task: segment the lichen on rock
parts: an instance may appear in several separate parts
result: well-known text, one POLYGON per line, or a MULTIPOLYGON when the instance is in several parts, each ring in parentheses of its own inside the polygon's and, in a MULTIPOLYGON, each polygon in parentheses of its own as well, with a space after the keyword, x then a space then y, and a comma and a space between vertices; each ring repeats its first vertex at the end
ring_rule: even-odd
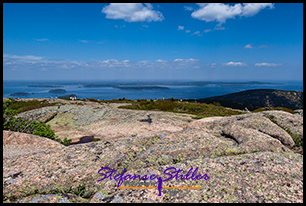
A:
MULTIPOLYGON (((66 105, 46 108, 31 112, 57 112, 56 116, 46 123, 52 126, 61 138, 75 136, 75 142, 81 136, 92 135, 101 141, 64 146, 56 142, 32 135, 3 131, 4 158, 3 163, 3 202, 93 202, 97 203, 116 202, 251 202, 303 202, 303 156, 293 150, 296 145, 291 134, 301 138, 303 134, 303 119, 300 115, 296 115, 280 111, 269 111, 225 117, 210 117, 188 122, 192 116, 151 111, 152 124, 137 121, 146 115, 146 111, 136 111, 119 109, 109 105, 98 104, 66 105), (165 178, 164 170, 173 167, 188 171, 191 167, 198 168, 199 173, 208 175, 211 179, 192 181, 172 179, 163 183, 163 187, 202 187, 202 189, 162 189, 162 196, 158 196, 158 189, 117 189, 117 181, 108 179, 98 182, 102 177, 98 172, 103 166, 115 169, 119 175, 125 167, 129 174, 153 174, 165 178), (21 149, 32 146, 33 152, 20 153, 21 149)), ((157 187, 157 181, 133 180, 124 181, 123 186, 145 187, 157 187)))

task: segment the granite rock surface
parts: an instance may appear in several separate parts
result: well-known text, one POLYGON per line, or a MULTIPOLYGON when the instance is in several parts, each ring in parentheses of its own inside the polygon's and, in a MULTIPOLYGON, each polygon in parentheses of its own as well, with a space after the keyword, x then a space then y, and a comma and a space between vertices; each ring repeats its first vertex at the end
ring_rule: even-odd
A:
MULTIPOLYGON (((64 146, 56 142, 33 135, 3 131, 3 146, 4 150, 3 169, 3 202, 81 202, 102 203, 110 202, 115 203, 120 202, 303 202, 303 156, 295 151, 296 144, 292 136, 303 138, 303 118, 298 114, 292 114, 280 111, 270 111, 225 117, 212 117, 195 120, 189 115, 161 112, 136 111, 120 109, 111 104, 75 104, 49 107, 29 111, 21 115, 58 113, 52 119, 46 122, 55 130, 59 138, 74 137, 73 141, 77 141, 82 136, 92 135, 101 141, 64 146), (97 172, 103 167, 107 167, 117 170, 112 177, 116 174, 121 174, 126 168, 126 174, 137 175, 155 175, 164 179, 170 176, 163 173, 166 169, 171 167, 183 170, 180 174, 184 175, 192 168, 198 168, 197 174, 205 174, 210 178, 197 180, 182 178, 174 178, 162 183, 161 197, 157 188, 137 189, 121 189, 117 187, 118 181, 108 178, 98 182, 104 176, 97 172), (149 113, 152 120, 151 124, 139 121, 149 113), (184 187, 201 187, 201 189, 181 189, 184 187), (28 152, 23 152, 22 148, 31 147, 28 152), (181 187, 177 189, 172 187, 181 187)), ((157 187, 157 180, 130 180, 123 180, 122 186, 129 187, 157 187)))

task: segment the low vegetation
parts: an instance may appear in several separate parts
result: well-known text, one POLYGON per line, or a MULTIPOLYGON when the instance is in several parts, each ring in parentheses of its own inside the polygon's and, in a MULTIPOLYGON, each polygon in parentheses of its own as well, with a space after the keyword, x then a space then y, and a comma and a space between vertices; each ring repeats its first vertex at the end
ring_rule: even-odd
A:
POLYGON ((18 113, 16 114, 23 112, 31 110, 40 108, 49 106, 53 106, 59 103, 50 103, 46 100, 41 100, 43 101, 38 100, 20 101, 18 101, 12 98, 9 98, 10 102, 9 105, 10 109, 14 110, 18 113))
POLYGON ((233 110, 229 109, 226 108, 217 103, 214 104, 196 103, 181 102, 173 98, 166 100, 149 100, 143 99, 132 102, 132 104, 130 105, 122 106, 118 107, 121 108, 139 110, 148 110, 159 111, 170 112, 185 113, 197 115, 196 119, 197 118, 209 117, 214 116, 225 116, 242 114, 243 112, 233 110))
POLYGON ((62 144, 70 143, 71 139, 67 140, 66 138, 62 141, 61 139, 56 137, 54 131, 50 129, 50 126, 44 123, 38 122, 31 118, 26 118, 16 117, 16 115, 22 112, 43 107, 46 106, 50 106, 55 105, 42 101, 35 100, 29 101, 17 101, 11 98, 3 103, 3 130, 13 131, 17 132, 26 133, 48 138, 59 142, 62 144))
MULTIPOLYGON (((126 100, 123 96, 123 98, 116 99, 106 100, 102 99, 104 100, 94 99, 96 98, 90 98, 80 99, 80 101, 84 101, 85 102, 87 101, 101 103, 131 103, 135 101, 127 99, 126 100)), ((69 100, 68 98, 67 100, 69 100)))
MULTIPOLYGON (((123 98, 108 100, 100 100, 92 98, 86 99, 82 99, 79 101, 87 101, 101 103, 130 103, 130 105, 121 106, 118 108, 138 110, 144 110, 184 113, 196 115, 195 119, 198 119, 206 117, 219 116, 226 116, 243 114, 244 112, 226 108, 218 101, 210 103, 202 103, 198 102, 196 103, 189 101, 180 101, 173 98, 164 100, 149 100, 143 99, 139 100, 131 100, 123 98)), ((46 100, 39 101, 41 100, 18 101, 10 97, 9 100, 3 103, 3 129, 6 130, 21 132, 37 135, 55 140, 65 145, 71 141, 66 139, 63 141, 56 137, 54 133, 50 128, 50 126, 44 123, 36 122, 33 117, 29 119, 18 117, 14 117, 19 113, 48 106, 53 106, 60 103, 50 103, 46 100)), ((251 112, 258 112, 272 110, 281 110, 294 114, 294 110, 282 107, 270 107, 266 106, 266 107, 259 108, 251 112)))
POLYGON ((282 107, 261 107, 263 108, 259 108, 253 111, 254 112, 259 112, 271 110, 279 110, 291 113, 292 114, 294 114, 294 110, 282 107))

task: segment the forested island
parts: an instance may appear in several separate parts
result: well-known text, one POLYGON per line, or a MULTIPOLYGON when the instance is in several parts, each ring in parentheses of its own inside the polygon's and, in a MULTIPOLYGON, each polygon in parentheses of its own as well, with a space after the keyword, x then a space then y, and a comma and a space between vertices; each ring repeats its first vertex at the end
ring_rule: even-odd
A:
POLYGON ((66 93, 66 90, 62 89, 52 89, 54 90, 50 90, 49 93, 66 93))
POLYGON ((123 90, 169 90, 171 89, 167 87, 155 86, 135 86, 131 87, 121 86, 117 86, 112 88, 115 88, 123 90))

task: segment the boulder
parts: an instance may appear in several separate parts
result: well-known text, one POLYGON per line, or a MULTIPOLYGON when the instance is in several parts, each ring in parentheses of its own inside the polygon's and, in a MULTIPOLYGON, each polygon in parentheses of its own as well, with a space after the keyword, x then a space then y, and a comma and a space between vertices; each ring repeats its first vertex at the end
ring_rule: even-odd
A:
POLYGON ((28 145, 40 147, 45 148, 63 148, 64 146, 58 142, 52 140, 47 138, 42 137, 35 135, 17 132, 3 130, 3 145, 28 145))
POLYGON ((285 145, 291 146, 291 147, 295 145, 295 144, 291 136, 283 129, 269 120, 270 119, 266 118, 261 114, 253 114, 252 116, 245 118, 242 120, 236 122, 236 124, 238 124, 244 127, 248 128, 252 128, 279 140, 285 145))

